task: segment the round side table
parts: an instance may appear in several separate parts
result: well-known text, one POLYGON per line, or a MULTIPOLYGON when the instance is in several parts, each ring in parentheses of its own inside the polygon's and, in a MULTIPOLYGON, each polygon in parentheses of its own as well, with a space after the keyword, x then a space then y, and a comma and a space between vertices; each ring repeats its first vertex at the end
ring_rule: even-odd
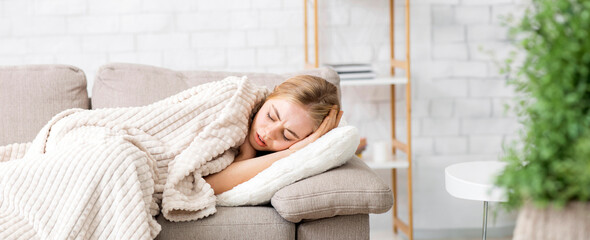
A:
POLYGON ((483 210, 483 220, 482 239, 486 240, 487 228, 488 202, 506 202, 506 196, 503 191, 503 190, 494 186, 495 177, 503 170, 506 165, 506 162, 492 161, 472 161, 474 162, 469 162, 454 164, 445 168, 445 186, 448 193, 454 197, 463 199, 483 201, 484 205, 483 210))

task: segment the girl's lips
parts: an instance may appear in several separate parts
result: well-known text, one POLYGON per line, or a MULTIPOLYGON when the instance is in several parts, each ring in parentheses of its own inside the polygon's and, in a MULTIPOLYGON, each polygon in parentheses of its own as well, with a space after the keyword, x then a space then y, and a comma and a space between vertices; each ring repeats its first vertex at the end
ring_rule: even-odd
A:
POLYGON ((255 139, 256 143, 262 147, 265 147, 266 145, 262 139, 261 139, 260 135, 256 133, 256 135, 255 139))

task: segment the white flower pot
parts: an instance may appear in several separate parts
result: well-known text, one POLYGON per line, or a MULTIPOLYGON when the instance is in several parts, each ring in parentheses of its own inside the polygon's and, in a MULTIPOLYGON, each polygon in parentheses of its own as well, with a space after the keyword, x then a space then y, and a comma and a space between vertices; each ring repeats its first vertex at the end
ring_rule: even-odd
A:
POLYGON ((586 240, 590 239, 590 202, 571 202, 562 209, 558 209, 551 207, 543 209, 536 208, 531 204, 527 204, 520 210, 514 232, 513 240, 586 240))

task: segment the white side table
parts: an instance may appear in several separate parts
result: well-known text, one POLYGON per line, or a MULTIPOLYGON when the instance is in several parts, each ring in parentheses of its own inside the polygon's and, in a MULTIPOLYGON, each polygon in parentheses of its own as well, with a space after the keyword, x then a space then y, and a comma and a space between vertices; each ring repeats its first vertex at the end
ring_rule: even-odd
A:
POLYGON ((445 186, 448 193, 455 197, 463 199, 484 201, 482 239, 486 240, 487 228, 488 202, 506 202, 506 196, 503 191, 503 190, 494 186, 495 177, 503 170, 506 165, 506 162, 492 161, 475 161, 473 162, 469 162, 454 164, 445 168, 445 186))

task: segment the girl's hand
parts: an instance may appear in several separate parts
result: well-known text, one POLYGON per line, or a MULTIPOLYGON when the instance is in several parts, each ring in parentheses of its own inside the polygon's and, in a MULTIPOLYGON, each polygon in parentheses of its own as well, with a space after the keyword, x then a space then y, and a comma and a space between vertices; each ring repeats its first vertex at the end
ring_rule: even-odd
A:
POLYGON ((330 111, 330 113, 324 119, 321 124, 316 131, 315 131, 310 135, 304 139, 292 145, 288 150, 296 151, 301 149, 306 146, 310 143, 313 142, 334 128, 338 126, 343 113, 343 111, 337 111, 337 106, 334 106, 330 111))

